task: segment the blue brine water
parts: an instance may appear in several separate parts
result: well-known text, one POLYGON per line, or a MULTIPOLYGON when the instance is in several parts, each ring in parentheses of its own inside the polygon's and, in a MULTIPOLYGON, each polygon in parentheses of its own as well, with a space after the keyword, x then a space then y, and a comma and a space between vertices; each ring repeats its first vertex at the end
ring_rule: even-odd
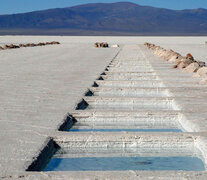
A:
POLYGON ((68 131, 73 132, 120 132, 124 131, 129 132, 183 132, 179 129, 71 129, 68 131))
POLYGON ((48 165, 47 166, 44 170, 45 171, 113 171, 136 170, 142 170, 155 171, 172 170, 195 171, 204 171, 205 169, 204 165, 201 159, 200 159, 196 157, 86 157, 82 158, 52 158, 48 165))

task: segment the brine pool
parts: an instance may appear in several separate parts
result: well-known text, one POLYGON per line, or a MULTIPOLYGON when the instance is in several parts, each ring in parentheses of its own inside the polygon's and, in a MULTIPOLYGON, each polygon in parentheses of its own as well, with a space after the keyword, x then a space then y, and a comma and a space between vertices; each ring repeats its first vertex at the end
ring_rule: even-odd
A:
POLYGON ((48 165, 47 166, 44 171, 112 171, 135 170, 146 170, 150 171, 157 170, 155 171, 168 170, 172 170, 195 171, 204 171, 205 169, 204 165, 201 159, 200 159, 196 157, 85 157, 81 158, 52 158, 48 165))
POLYGON ((188 147, 184 148, 176 148, 172 149, 166 148, 128 148, 119 148, 107 147, 103 148, 91 147, 65 147, 59 149, 49 162, 43 171, 115 171, 134 170, 157 171, 182 170, 183 171, 205 171, 205 166, 203 162, 200 154, 194 148, 194 150, 188 147))
POLYGON ((72 132, 183 132, 179 129, 70 129, 67 131, 72 132))

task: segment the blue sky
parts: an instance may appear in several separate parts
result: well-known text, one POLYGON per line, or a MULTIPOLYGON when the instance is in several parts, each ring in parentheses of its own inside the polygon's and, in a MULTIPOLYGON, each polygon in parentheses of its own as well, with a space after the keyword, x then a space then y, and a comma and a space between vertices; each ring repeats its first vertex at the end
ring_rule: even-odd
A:
MULTIPOLYGON (((0 0, 1 5, 0 6, 0 14, 10 14, 15 13, 28 12, 36 10, 41 10, 45 9, 56 8, 67 7, 85 3, 106 2, 106 3, 122 1, 120 0, 91 0, 0 0)), ((161 7, 171 9, 187 9, 202 8, 206 8, 207 10, 207 0, 127 0, 141 5, 148 5, 157 7, 161 7)))

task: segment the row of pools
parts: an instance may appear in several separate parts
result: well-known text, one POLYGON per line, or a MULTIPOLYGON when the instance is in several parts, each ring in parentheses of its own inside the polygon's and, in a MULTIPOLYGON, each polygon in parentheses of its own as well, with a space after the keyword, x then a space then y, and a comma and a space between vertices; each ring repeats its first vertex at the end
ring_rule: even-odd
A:
MULTIPOLYGON (((166 141, 166 145, 154 145, 153 142, 147 142, 147 146, 142 147, 130 146, 117 146, 112 143, 107 143, 103 146, 98 142, 94 145, 89 143, 88 141, 75 142, 70 145, 59 145, 54 155, 48 162, 46 166, 43 170, 46 171, 119 171, 134 170, 157 171, 177 170, 188 171, 205 171, 205 165, 200 151, 192 145, 181 143, 170 148, 171 142, 166 141)), ((83 101, 79 104, 77 110, 94 112, 105 111, 107 115, 111 111, 133 111, 137 109, 144 111, 152 110, 154 111, 175 112, 179 110, 162 83, 159 79, 153 71, 148 74, 147 78, 141 81, 133 81, 137 78, 143 78, 144 76, 129 73, 126 69, 126 62, 120 74, 119 69, 115 67, 109 67, 107 73, 102 76, 102 80, 96 81, 95 85, 91 89, 94 91, 89 93, 91 97, 85 97, 83 101), (110 75, 110 70, 115 71, 110 75), (145 95, 149 97, 142 97, 145 95)), ((170 119, 171 115, 159 116, 153 118, 145 117, 137 118, 142 120, 138 121, 131 119, 126 119, 117 117, 109 118, 105 115, 102 115, 102 119, 94 117, 83 118, 80 114, 80 117, 74 117, 71 119, 73 126, 67 129, 68 133, 78 134, 82 133, 82 136, 89 136, 89 141, 91 136, 96 136, 96 133, 105 133, 106 136, 115 133, 136 133, 138 132, 153 133, 159 132, 164 133, 181 133, 183 129, 176 122, 176 117, 170 119), (160 122, 157 120, 160 116, 160 122)), ((115 62, 110 66, 116 66, 115 62)), ((142 73, 148 73, 144 69, 142 73)), ((133 71, 137 71, 135 66, 133 71)), ((159 143, 159 139, 155 143, 159 143)), ((133 144, 138 142, 130 142, 133 144)))
MULTIPOLYGON (((97 146, 93 147, 85 145, 84 148, 77 147, 75 148, 71 146, 70 147, 64 146, 59 149, 50 160, 47 165, 44 169, 44 171, 114 171, 137 170, 160 171, 172 170, 193 171, 205 171, 205 166, 203 162, 201 152, 198 151, 200 150, 194 149, 189 153, 189 148, 185 148, 179 147, 172 151, 169 147, 165 149, 161 147, 157 149, 150 148, 142 150, 143 152, 140 153, 140 148, 121 148, 123 147, 116 148, 108 146, 107 145, 107 149, 97 148, 97 146)), ((156 127, 155 123, 153 128, 142 124, 141 128, 137 128, 141 126, 140 125, 136 127, 133 123, 128 126, 121 124, 114 126, 116 122, 111 124, 106 122, 94 124, 91 122, 80 122, 82 118, 80 118, 79 121, 75 122, 71 128, 65 130, 72 133, 114 133, 118 132, 122 133, 127 132, 127 133, 146 132, 153 133, 159 132, 163 133, 165 132, 180 133, 183 131, 178 128, 177 129, 175 124, 166 129, 164 124, 162 127, 159 123, 156 127)))

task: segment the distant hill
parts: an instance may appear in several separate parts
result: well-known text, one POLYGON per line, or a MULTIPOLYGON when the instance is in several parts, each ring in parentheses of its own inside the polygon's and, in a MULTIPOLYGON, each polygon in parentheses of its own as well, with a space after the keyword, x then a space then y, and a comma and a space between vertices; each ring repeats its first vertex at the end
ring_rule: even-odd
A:
POLYGON ((71 35, 136 35, 140 34, 145 35, 207 35, 207 9, 179 10, 172 10, 139 5, 127 2, 120 2, 118 3, 106 3, 88 4, 66 8, 62 8, 45 10, 19 14, 7 15, 0 15, 0 34, 38 34, 71 35))

